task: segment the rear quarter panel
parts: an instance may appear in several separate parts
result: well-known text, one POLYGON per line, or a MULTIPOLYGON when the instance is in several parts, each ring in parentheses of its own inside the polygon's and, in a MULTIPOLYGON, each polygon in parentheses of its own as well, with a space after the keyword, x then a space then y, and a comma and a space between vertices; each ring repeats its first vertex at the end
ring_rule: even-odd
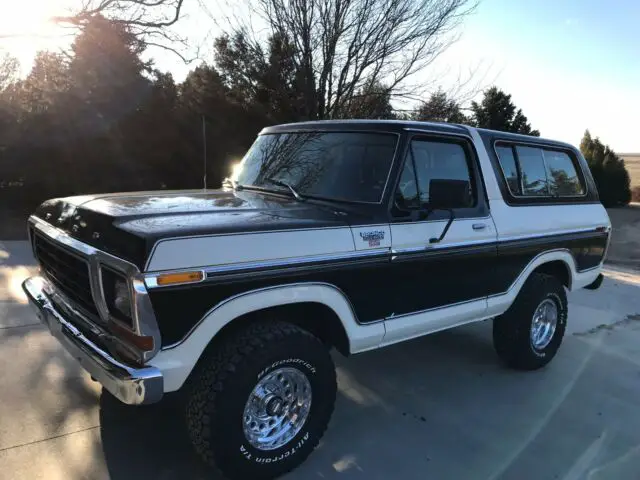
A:
POLYGON ((493 148, 493 141, 530 142, 555 146, 554 142, 535 138, 470 129, 478 150, 492 218, 496 228, 498 245, 498 264, 493 278, 497 297, 505 292, 517 293, 518 285, 540 264, 551 261, 564 261, 571 277, 570 286, 578 288, 597 276, 605 256, 610 233, 610 222, 606 211, 599 201, 596 188, 585 160, 575 148, 565 144, 558 144, 559 148, 570 150, 577 157, 587 189, 587 195, 574 199, 523 199, 516 202, 506 194, 506 183, 503 178, 493 148))

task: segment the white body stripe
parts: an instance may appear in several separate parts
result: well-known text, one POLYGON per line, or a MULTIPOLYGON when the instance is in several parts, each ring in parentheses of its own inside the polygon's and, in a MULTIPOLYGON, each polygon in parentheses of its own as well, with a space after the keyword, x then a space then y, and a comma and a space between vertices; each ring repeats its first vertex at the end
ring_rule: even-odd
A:
POLYGON ((491 212, 498 234, 498 239, 527 238, 544 235, 561 234, 567 232, 573 232, 581 230, 594 230, 598 227, 609 226, 609 219, 605 209, 601 204, 573 204, 526 206, 511 207, 501 200, 491 200, 491 212))
POLYGON ((164 270, 181 269, 248 262, 340 253, 354 251, 354 242, 350 227, 307 230, 283 231, 179 238, 160 241, 156 246, 148 263, 146 270, 150 272, 164 270))
POLYGON ((428 221, 398 224, 392 224, 391 228, 394 250, 425 248, 438 249, 461 245, 489 243, 496 241, 496 234, 493 223, 490 218, 473 218, 469 219, 455 219, 442 242, 434 244, 429 243, 430 238, 439 238, 448 220, 428 221), (478 230, 474 230, 474 225, 483 227, 478 230))
POLYGON ((386 333, 380 346, 384 346, 443 330, 486 318, 487 300, 481 299, 447 307, 439 308, 397 318, 392 318, 385 321, 386 333))

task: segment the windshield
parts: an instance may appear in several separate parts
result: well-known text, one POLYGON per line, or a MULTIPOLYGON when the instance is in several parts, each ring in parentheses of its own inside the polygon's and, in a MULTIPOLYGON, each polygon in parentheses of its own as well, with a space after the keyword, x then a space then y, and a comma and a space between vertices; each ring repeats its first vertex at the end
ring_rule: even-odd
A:
POLYGON ((376 203, 381 201, 391 166, 398 137, 394 134, 381 133, 333 132, 315 132, 268 134, 259 136, 245 156, 234 175, 234 180, 240 185, 248 187, 257 187, 273 190, 290 191, 282 185, 289 185, 302 196, 312 196, 339 200, 376 203))

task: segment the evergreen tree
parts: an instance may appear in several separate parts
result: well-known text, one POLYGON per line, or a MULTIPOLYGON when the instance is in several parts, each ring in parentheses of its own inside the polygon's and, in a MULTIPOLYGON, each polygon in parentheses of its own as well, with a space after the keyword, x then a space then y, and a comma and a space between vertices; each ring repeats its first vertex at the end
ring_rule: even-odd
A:
POLYGON ((341 110, 340 118, 365 119, 392 119, 396 118, 390 102, 390 90, 382 84, 374 83, 360 90, 352 97, 349 100, 341 110))
POLYGON ((456 123, 469 123, 470 120, 464 115, 459 104, 454 100, 448 97, 446 93, 441 88, 439 90, 431 94, 430 99, 422 103, 414 113, 413 119, 420 121, 430 121, 456 123))
POLYGON ((478 127, 502 131, 511 132, 535 136, 540 136, 539 131, 532 128, 522 110, 517 108, 511 99, 511 95, 507 94, 495 86, 485 90, 481 103, 473 102, 471 107, 473 124, 478 127))
POLYGON ((607 207, 611 207, 628 204, 631 200, 630 178, 623 161, 609 146, 602 143, 599 138, 593 138, 587 129, 580 143, 580 150, 588 163, 597 186, 601 202, 607 207))

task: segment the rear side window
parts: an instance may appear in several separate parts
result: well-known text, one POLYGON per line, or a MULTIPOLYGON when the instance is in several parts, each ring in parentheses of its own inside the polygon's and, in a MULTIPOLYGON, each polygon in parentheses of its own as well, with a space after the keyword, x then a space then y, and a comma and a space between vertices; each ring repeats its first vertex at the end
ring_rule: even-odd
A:
POLYGON ((579 179, 575 165, 567 153, 560 151, 545 150, 544 153, 550 188, 552 195, 563 196, 568 196, 583 195, 585 191, 582 184, 579 179))
POLYGON ((518 197, 564 197, 579 196, 585 193, 584 184, 578 173, 574 159, 565 151, 521 145, 514 145, 499 143, 495 148, 501 168, 511 195, 518 197))
POLYGON ((507 182, 509 190, 514 194, 521 195, 520 178, 514 152, 512 146, 497 146, 496 149, 503 173, 507 182))
POLYGON ((549 195, 546 171, 542 149, 529 147, 517 146, 516 151, 521 170, 522 180, 522 191, 524 196, 545 196, 549 195))

